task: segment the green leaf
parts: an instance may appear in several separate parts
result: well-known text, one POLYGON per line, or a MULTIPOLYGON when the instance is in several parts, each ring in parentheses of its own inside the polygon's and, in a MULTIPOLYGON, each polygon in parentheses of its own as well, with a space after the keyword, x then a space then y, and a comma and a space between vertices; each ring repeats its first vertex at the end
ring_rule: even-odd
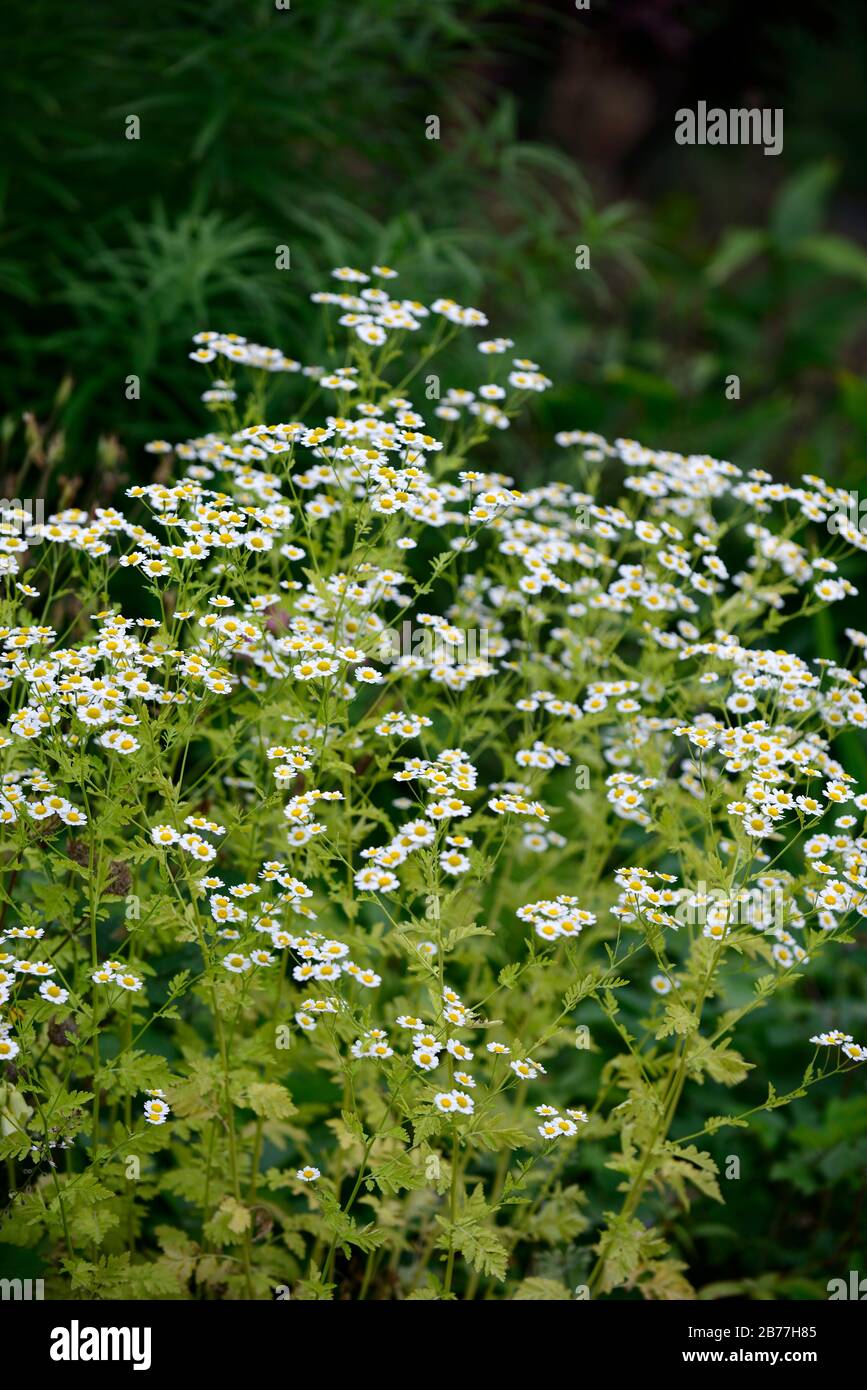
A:
POLYGON ((531 1277, 523 1280, 517 1287, 513 1296, 513 1301, 571 1301, 572 1295, 567 1288, 556 1280, 542 1277, 531 1277))
POLYGON ((347 1109, 341 1109, 341 1117, 344 1125, 349 1134, 361 1144, 366 1144, 367 1137, 360 1120, 354 1112, 347 1109))
POLYGON ((664 1147, 667 1157, 661 1169, 662 1176, 674 1188, 686 1208, 690 1205, 685 1187, 686 1182, 690 1183, 704 1195, 722 1203, 723 1199, 717 1180, 718 1166, 708 1152, 697 1150, 693 1144, 682 1147, 668 1142, 664 1147))
POLYGON ((371 1175, 377 1185, 383 1193, 394 1194, 404 1189, 411 1190, 426 1187, 427 1181, 423 1165, 413 1163, 408 1157, 395 1155, 378 1162, 371 1161, 369 1165, 371 1175))
POLYGON ((205 1231, 209 1239, 219 1245, 236 1244, 251 1227, 252 1215, 250 1209, 233 1197, 229 1196, 224 1198, 205 1226, 205 1231))
POLYGON ((831 274, 857 279, 863 284, 867 285, 867 253, 854 243, 844 238, 829 233, 807 237, 798 243, 795 252, 799 259, 805 260, 831 274))
POLYGON ((499 971, 497 979, 499 985, 506 989, 512 989, 514 986, 522 970, 522 966, 521 962, 510 962, 499 971))
POLYGON ((256 1082, 247 1086, 244 1095, 246 1104, 258 1115, 265 1118, 275 1120, 287 1119, 297 1113, 297 1108, 293 1103, 289 1092, 279 1083, 256 1082))
POLYGON ((706 1072, 715 1081, 726 1086, 736 1085, 745 1079, 754 1064, 748 1062, 725 1041, 715 1048, 705 1039, 693 1036, 690 1040, 687 1061, 688 1070, 695 1079, 701 1080, 706 1072))
POLYGON ((745 265, 767 248, 767 235, 759 230, 743 228, 733 228, 725 233, 715 253, 705 267, 705 276, 711 285, 718 286, 722 284, 745 265))
POLYGON ((468 1145, 494 1153, 506 1150, 514 1150, 526 1146, 528 1141, 526 1131, 514 1126, 492 1124, 481 1125, 477 1128, 467 1127, 465 1134, 465 1140, 468 1145))
POLYGON ((666 1254, 668 1248, 653 1227, 646 1227, 640 1219, 634 1217, 628 1220, 612 1213, 605 1213, 607 1226, 595 1248, 604 1261, 600 1285, 601 1292, 608 1292, 636 1278, 644 1267, 650 1267, 652 1261, 666 1254))
POLYGON ((822 161, 806 168, 787 181, 777 199, 771 218, 771 233, 781 245, 788 246, 814 233, 820 224, 824 215, 829 192, 836 178, 836 167, 831 161, 822 161))
POLYGON ((11 1159, 22 1159, 29 1153, 31 1146, 31 1140, 28 1134, 19 1132, 15 1132, 0 1137, 0 1160, 11 1159))
POLYGON ((451 1244, 473 1269, 500 1282, 505 1280, 508 1261, 508 1249, 493 1229, 474 1221, 458 1221, 454 1223, 439 1215, 436 1220, 443 1233, 437 1240, 437 1248, 446 1249, 451 1244))
POLYGON ((112 1080, 120 1091, 134 1094, 148 1089, 165 1087, 170 1075, 170 1069, 165 1058, 155 1054, 149 1054, 136 1050, 124 1052, 112 1065, 112 1080))
POLYGON ((454 1222, 442 1216, 436 1217, 443 1234, 437 1240, 437 1247, 443 1249, 454 1248, 477 1271, 501 1282, 505 1279, 508 1260, 508 1250, 497 1232, 487 1223, 491 1216, 491 1210, 485 1202, 482 1186, 478 1184, 466 1201, 458 1217, 454 1222))
POLYGON ((698 1021, 693 1011, 676 1000, 666 1004, 663 1020, 658 1027, 654 1036, 658 1039, 663 1039, 674 1033, 683 1036, 695 1031, 698 1026, 698 1021))
POLYGON ((706 1122, 704 1128, 710 1134, 714 1133, 724 1127, 732 1127, 749 1128, 749 1122, 741 1117, 728 1115, 730 1116, 712 1116, 706 1122))

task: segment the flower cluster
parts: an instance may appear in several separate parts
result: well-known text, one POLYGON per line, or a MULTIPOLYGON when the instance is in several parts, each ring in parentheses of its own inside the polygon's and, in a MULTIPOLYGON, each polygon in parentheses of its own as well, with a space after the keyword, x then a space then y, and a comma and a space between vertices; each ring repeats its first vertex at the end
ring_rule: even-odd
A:
MULTIPOLYGON (((155 1157, 176 1143, 189 1169, 160 1171, 166 1194, 201 1211, 148 1267, 160 1297, 195 1278, 253 1297, 283 1277, 326 1297, 353 1248, 366 1257, 365 1289, 390 1245, 394 1271, 442 1253, 445 1271, 434 1293, 450 1296, 460 1254, 466 1287, 507 1278, 508 1258, 562 1199, 564 1174, 587 1176, 582 1143, 615 1143, 627 1198, 595 1235, 598 1288, 660 1274, 637 1204, 663 1191, 683 1202, 685 1176, 712 1196, 714 1158, 668 1137, 678 1102, 690 1083, 740 1086, 757 1063, 731 1045, 742 1015, 768 1003, 867 918, 867 795, 839 748, 867 725, 865 634, 851 627, 845 663, 773 646, 780 628, 854 596, 844 546, 865 544, 844 530, 824 554, 816 532, 841 503, 839 490, 810 475, 794 486, 729 462, 571 430, 557 435, 564 478, 530 485, 467 461, 552 383, 504 337, 477 342, 480 379, 412 398, 413 372, 390 381, 392 362, 421 340, 425 363, 461 333, 486 327, 485 313, 441 297, 427 305, 394 294, 394 269, 339 267, 315 299, 346 346, 322 367, 228 332, 198 332, 190 355, 209 375, 203 398, 213 427, 182 442, 151 441, 157 476, 127 488, 125 506, 64 507, 14 537, 2 522, 2 848, 16 877, 0 908, 0 1056, 19 1091, 3 1112, 28 1154, 72 1137, 63 1218, 27 1207, 21 1225, 85 1250, 125 1230, 134 1255, 139 1197, 109 1163, 120 1141, 155 1157), (298 377, 309 397, 301 418, 267 419, 270 383, 283 395, 298 377), (91 1214, 74 1173, 90 1163, 110 1214, 91 1214), (67 614, 57 596, 74 589, 91 598, 67 614), (356 1201, 374 1212, 376 1236, 351 1213, 356 1201), (597 1018, 593 1046, 573 1042, 597 1018)), ((836 1028, 840 1002, 816 1005, 815 1047, 839 1049, 839 1067, 805 1064, 803 1089, 867 1060, 867 1049, 836 1028)), ((96 1290, 97 1266, 86 1262, 81 1286, 96 1290)))

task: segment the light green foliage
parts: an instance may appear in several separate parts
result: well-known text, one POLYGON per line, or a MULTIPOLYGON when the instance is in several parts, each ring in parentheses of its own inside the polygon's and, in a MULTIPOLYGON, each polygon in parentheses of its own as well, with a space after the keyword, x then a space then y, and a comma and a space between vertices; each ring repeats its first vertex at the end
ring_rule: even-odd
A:
MULTIPOLYGON (((492 334, 484 314, 434 297, 426 310, 387 268, 341 268, 314 300, 332 350, 316 364, 216 333, 200 334, 193 355, 208 373, 207 420, 185 444, 151 443, 164 475, 92 516, 64 509, 40 524, 2 512, 4 658, 0 1141, 12 1188, 0 1243, 36 1249, 55 1294, 153 1298, 363 1298, 564 1300, 577 1285, 596 1296, 694 1297, 683 1214, 715 1212, 729 1194, 718 1134, 750 1127, 770 1147, 784 1108, 864 1060, 845 1017, 818 1006, 788 1042, 796 1075, 769 1079, 769 1048, 752 1015, 770 1019, 825 957, 855 938, 867 905, 865 798, 833 740, 859 737, 867 716, 857 658, 867 636, 850 628, 848 657, 816 666, 780 646, 780 631, 855 593, 845 571, 861 532, 828 524, 840 497, 818 477, 783 486, 709 457, 660 453, 573 430, 557 435, 568 480, 520 492, 498 466, 497 445, 519 410, 551 386, 541 369, 492 334), (473 376, 451 379, 449 348, 460 333, 479 335, 473 376), (418 389, 430 362, 445 375, 437 406, 418 389), (293 389, 293 408, 274 413, 273 395, 293 389)), ((805 1141, 822 1146, 826 1130, 803 1121, 805 1141)), ((847 1111, 826 1120, 848 1145, 847 1111)))

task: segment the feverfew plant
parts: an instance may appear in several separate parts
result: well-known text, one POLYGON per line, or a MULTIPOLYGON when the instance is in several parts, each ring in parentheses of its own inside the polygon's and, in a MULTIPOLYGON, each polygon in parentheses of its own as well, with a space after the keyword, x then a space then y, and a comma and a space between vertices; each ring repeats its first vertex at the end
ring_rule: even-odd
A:
POLYGON ((341 268, 318 295, 335 349, 327 366, 309 366, 233 334, 200 332, 191 354, 211 375, 203 396, 213 428, 179 445, 154 440, 159 480, 128 489, 125 507, 66 508, 39 523, 6 510, 2 522, 2 904, 0 950, 2 1148, 13 1191, 0 1240, 40 1248, 55 1296, 270 1298, 561 1298, 640 1289, 645 1297, 690 1297, 689 1271, 659 1215, 696 1197, 722 1201, 716 1162, 701 1141, 861 1064, 867 1050, 818 1005, 798 1089, 713 1114, 692 1134, 678 1121, 686 1088, 735 1089, 767 1059, 738 1050, 739 1023, 799 984, 814 958, 848 940, 867 911, 867 797, 832 750, 836 735, 867 723, 861 632, 848 629, 849 661, 809 660, 778 645, 786 625, 854 592, 838 566, 861 533, 828 531, 841 494, 816 476, 791 487, 730 463, 572 431, 558 435, 568 479, 522 490, 491 466, 497 434, 549 380, 504 337, 479 340, 482 384, 439 386, 427 367, 458 333, 487 328, 485 314, 441 298, 428 306, 394 293, 394 270, 341 268), (286 373, 300 383, 297 419, 270 422, 269 386, 286 373))

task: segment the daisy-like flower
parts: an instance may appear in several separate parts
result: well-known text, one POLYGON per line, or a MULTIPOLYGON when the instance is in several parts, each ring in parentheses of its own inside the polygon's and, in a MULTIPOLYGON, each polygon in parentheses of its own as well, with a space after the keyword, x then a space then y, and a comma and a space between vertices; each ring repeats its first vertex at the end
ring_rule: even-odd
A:
POLYGON ((451 1114, 456 1112, 457 1108, 453 1092, 439 1092, 434 1096, 433 1101, 436 1108, 442 1113, 447 1114, 451 1114))
POLYGON ((181 848, 201 862, 207 863, 216 858, 216 849, 209 843, 201 839, 198 835, 190 834, 181 837, 178 842, 181 848))
POLYGON ((39 986, 39 993, 42 998, 48 1002, 55 1005, 60 1005, 66 1002, 69 996, 68 991, 50 980, 46 980, 39 986))
POLYGON ((524 1059, 516 1059, 509 1064, 511 1069, 517 1076, 523 1080, 535 1079, 543 1069, 531 1059, 526 1058, 524 1059))
POLYGON ((114 978, 116 983, 122 988, 130 992, 139 992, 142 988, 142 980, 137 976, 129 972, 118 972, 114 978))
MULTIPOLYGON (((320 367, 233 333, 205 329, 189 345, 193 361, 214 365, 203 400, 214 419, 195 439, 149 444, 155 477, 126 489, 135 509, 64 507, 46 520, 0 504, 0 572, 13 599, 0 632, 0 688, 7 697, 0 816, 16 843, 63 854, 83 881, 94 868, 88 825, 90 775, 105 759, 132 793, 163 787, 162 823, 128 815, 129 854, 115 848, 108 819, 95 824, 100 875, 118 899, 135 869, 145 893, 165 874, 183 891, 177 926, 185 939, 192 907, 222 988, 247 1004, 233 1024, 236 1050, 250 1049, 272 1008, 255 987, 274 964, 290 995, 291 1042, 358 1078, 346 1102, 367 1131, 403 1086, 451 1131, 489 1083, 524 1093, 546 1068, 482 1030, 516 1036, 526 1027, 515 984, 533 966, 534 1007, 553 1018, 578 938, 597 918, 563 887, 579 833, 568 789, 586 790, 583 748, 599 774, 592 816, 613 815, 644 862, 605 873, 594 894, 649 960, 638 1000, 653 1015, 681 988, 681 950, 656 947, 687 921, 710 970, 703 996, 733 1018, 742 986, 772 963, 789 985, 815 955, 867 921, 867 795, 843 765, 852 731, 867 729, 867 634, 848 628, 846 656, 813 660, 759 644, 785 608, 853 598, 844 546, 867 551, 867 536, 846 516, 842 489, 811 475, 778 484, 763 470, 569 428, 556 441, 577 454, 563 473, 515 486, 489 449, 478 471, 467 466, 467 448, 509 426, 523 398, 552 384, 507 338, 487 337, 478 346, 488 368, 432 405, 413 371, 387 376, 409 337, 434 330, 434 346, 487 323, 484 312, 443 297, 429 305, 396 295, 390 266, 339 266, 314 302, 331 308, 346 348, 320 367), (126 618, 117 601, 61 630, 36 624, 33 587, 18 578, 38 546, 73 552, 73 580, 58 568, 57 587, 103 592, 105 575, 120 568, 135 612, 145 596, 153 617, 126 618), (484 917, 485 884, 496 866, 544 897, 513 903, 520 929, 502 934, 500 1020, 485 1017, 492 981, 473 967, 472 931, 495 929, 484 917), (710 846, 734 886, 722 895, 658 869, 687 834, 710 846), (304 419, 256 421, 265 373, 299 373, 304 419), (175 757, 192 729, 205 737, 213 720, 213 759, 175 757), (381 988, 402 1014, 375 1028, 371 993, 381 988), (483 758, 443 744, 463 729, 475 748, 484 723, 483 758), (337 940, 344 883, 356 906, 337 940), (233 834, 211 816, 229 798, 233 834), (416 941, 423 913, 438 940, 416 941), (219 969, 247 978, 233 988, 219 969)), ((43 930, 26 898, 28 874, 21 923, 3 926, 0 949, 0 1005, 12 995, 27 1041, 71 995, 63 985, 67 946, 34 945, 43 930)), ((83 966, 108 1003, 145 991, 150 955, 83 966)), ((596 1109, 534 1102, 540 1150, 589 1126, 596 1109)), ((812 1038, 850 1071, 867 1049, 834 1028, 812 1038)), ((164 1123, 170 1107, 158 1089, 142 1096, 147 1123, 164 1123)), ((531 1032, 555 1058, 567 1035, 542 1022, 531 1032)), ((0 1060, 17 1055, 9 1024, 0 1022, 0 1060)), ((141 943, 151 953, 171 926, 158 922, 141 943)), ((305 1163, 296 1180, 315 1183, 320 1170, 305 1163)))
POLYGON ((469 1115, 473 1113, 475 1108, 475 1103, 472 1097, 457 1089, 451 1092, 457 1114, 469 1115))
POLYGON ((168 846, 177 843, 181 838, 180 833, 169 825, 160 824, 153 827, 150 832, 152 841, 155 845, 168 846))

